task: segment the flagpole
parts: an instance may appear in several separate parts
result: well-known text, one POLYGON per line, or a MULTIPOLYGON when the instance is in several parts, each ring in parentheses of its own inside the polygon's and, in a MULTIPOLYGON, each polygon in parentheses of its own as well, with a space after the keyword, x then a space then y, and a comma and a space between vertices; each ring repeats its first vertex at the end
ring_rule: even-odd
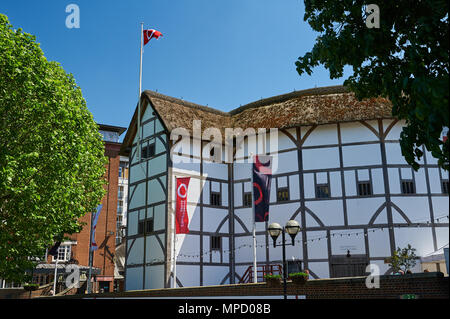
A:
POLYGON ((254 189, 253 182, 254 184, 253 177, 253 165, 254 159, 252 153, 251 158, 252 158, 251 175, 251 180, 252 200, 252 205, 253 225, 253 267, 254 271, 253 282, 257 284, 257 266, 256 245, 256 225, 255 214, 254 193, 254 189))
POLYGON ((95 213, 91 212, 91 217, 90 234, 89 253, 89 268, 88 277, 87 290, 88 294, 92 292, 91 282, 92 270, 93 259, 92 244, 92 233, 94 214, 95 213))
MULTIPOLYGON (((172 288, 176 288, 176 219, 176 209, 177 208, 173 209, 174 214, 173 215, 173 277, 172 288)), ((177 185, 177 179, 175 176, 175 185, 177 185)))
POLYGON ((53 296, 57 295, 56 294, 56 290, 57 276, 57 269, 58 261, 59 257, 58 259, 58 255, 57 253, 55 264, 54 278, 53 291, 53 296))
POLYGON ((141 157, 141 145, 140 140, 141 134, 140 130, 141 114, 141 103, 142 83, 142 70, 143 50, 143 22, 141 22, 141 26, 140 45, 140 60, 139 81, 139 90, 138 111, 137 125, 138 137, 138 141, 137 139, 138 146, 137 150, 138 154, 138 160, 140 163, 141 157))

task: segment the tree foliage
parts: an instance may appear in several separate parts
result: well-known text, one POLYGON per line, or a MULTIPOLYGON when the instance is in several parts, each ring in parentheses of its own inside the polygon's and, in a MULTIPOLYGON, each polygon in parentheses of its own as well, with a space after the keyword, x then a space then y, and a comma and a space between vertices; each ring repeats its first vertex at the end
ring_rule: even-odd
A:
POLYGON ((399 272, 397 271, 402 270, 405 272, 411 269, 416 265, 416 261, 417 257, 415 253, 416 249, 412 248, 410 244, 408 244, 408 246, 402 249, 399 246, 394 252, 390 260, 389 266, 392 267, 394 273, 399 272))
POLYGON ((403 0, 379 0, 375 1, 351 0, 334 1, 322 0, 305 0, 305 13, 304 18, 314 30, 320 33, 312 50, 296 60, 297 71, 301 75, 305 72, 310 75, 314 66, 322 65, 329 70, 330 78, 339 78, 343 76, 344 66, 352 66, 353 74, 343 82, 360 99, 380 96, 389 98, 393 105, 392 114, 396 118, 405 120, 406 124, 401 134, 400 142, 402 153, 406 161, 415 169, 419 168, 418 162, 423 155, 423 145, 435 157, 442 168, 449 170, 449 139, 444 144, 441 134, 444 127, 449 127, 448 95, 449 91, 449 49, 448 0, 419 0, 415 1, 403 0), (369 14, 365 12, 366 5, 376 3, 380 10, 380 28, 368 28, 365 21, 369 14))
POLYGON ((94 211, 104 195, 104 186, 105 159, 102 139, 92 115, 88 110, 80 89, 71 74, 67 74, 58 63, 47 61, 33 35, 25 33, 20 29, 14 30, 6 16, 0 14, 0 278, 12 281, 20 282, 25 280, 24 272, 34 265, 31 257, 42 257, 58 235, 75 233, 81 229, 79 218, 87 213, 94 211))

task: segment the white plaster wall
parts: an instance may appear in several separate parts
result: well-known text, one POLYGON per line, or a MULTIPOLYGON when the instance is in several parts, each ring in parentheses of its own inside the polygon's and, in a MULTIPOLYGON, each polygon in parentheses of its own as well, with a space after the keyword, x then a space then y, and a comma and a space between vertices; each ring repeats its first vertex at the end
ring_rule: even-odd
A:
POLYGON ((176 248, 177 262, 200 262, 200 254, 205 252, 207 250, 204 246, 204 251, 200 251, 200 236, 192 234, 177 234, 176 243, 176 248))
POLYGON ((145 288, 143 289, 149 289, 164 288, 164 265, 151 265, 153 266, 148 266, 144 269, 146 269, 145 274, 145 288))
POLYGON ((325 238, 327 234, 326 231, 308 231, 307 234, 307 238, 308 258, 313 259, 328 258, 328 248, 327 239, 325 238))
MULTIPOLYGON (((372 131, 362 124, 358 122, 350 122, 346 123, 340 123, 341 131, 341 137, 342 143, 366 142, 367 141, 377 141, 378 139, 376 135, 372 131)), ((378 127, 376 125, 375 129, 378 131, 378 127)))
POLYGON ((433 244, 431 228, 417 228, 394 228, 396 247, 405 248, 409 243, 413 248, 417 249, 416 254, 418 256, 424 256, 434 251, 433 244))
MULTIPOLYGON (((228 275, 229 271, 229 267, 217 266, 204 266, 203 269, 203 284, 204 286, 213 285, 219 285, 224 278, 228 275)), ((228 284, 230 282, 228 277, 224 283, 224 284, 228 284)))
POLYGON ((390 250, 390 246, 389 233, 388 229, 380 230, 382 229, 368 229, 368 235, 369 247, 370 257, 388 257, 391 255, 390 250))
POLYGON ((332 255, 346 255, 349 249, 351 254, 365 254, 365 242, 363 233, 362 229, 351 229, 347 230, 334 230, 330 233, 335 235, 331 237, 332 255), (360 233, 357 237, 355 233, 360 233), (347 235, 350 234, 350 236, 347 235))
POLYGON ((164 253, 163 248, 159 243, 157 237, 159 237, 159 239, 164 246, 165 244, 165 235, 163 234, 157 234, 159 235, 154 235, 146 236, 146 263, 149 263, 164 262, 164 253))
MULTIPOLYGON (((221 221, 228 216, 228 210, 224 209, 212 208, 208 207, 204 207, 203 210, 203 231, 206 232, 216 232, 217 229, 221 221)), ((228 222, 225 222, 221 229, 221 232, 228 232, 228 222)))
POLYGON ((385 202, 385 198, 359 198, 357 199, 351 199, 347 200, 347 211, 348 223, 351 225, 363 225, 368 224, 370 220, 373 216, 379 207, 385 202))
POLYGON ((140 264, 142 264, 144 255, 143 254, 144 248, 143 250, 144 244, 144 239, 145 238, 141 237, 140 238, 136 238, 134 243, 131 247, 132 240, 128 240, 128 246, 129 252, 127 260, 127 265, 140 264))
POLYGON ((136 290, 142 290, 143 267, 137 267, 135 268, 126 268, 126 274, 125 278, 126 284, 126 289, 127 291, 136 290))
MULTIPOLYGON (((328 262, 310 262, 308 268, 313 272, 320 278, 328 278, 330 277, 329 272, 329 266, 328 262)), ((310 279, 314 279, 313 278, 310 274, 310 279)))
MULTIPOLYGON (((430 219, 430 214, 428 201, 428 197, 409 197, 406 196, 402 197, 392 197, 391 200, 394 203, 405 213, 412 222, 425 222, 430 219)), ((403 218, 397 213, 394 213, 395 209, 393 209, 393 217, 394 223, 400 222, 405 222, 403 218)))
POLYGON ((342 149, 343 157, 343 161, 344 167, 355 166, 362 166, 377 165, 381 164, 381 157, 380 148, 379 144, 370 144, 366 145, 359 145, 343 146, 342 149))
POLYGON ((339 151, 337 147, 329 147, 331 148, 307 149, 303 149, 303 166, 304 170, 319 169, 331 168, 335 168, 339 167, 339 151))
POLYGON ((312 146, 327 145, 338 144, 337 129, 337 124, 330 124, 328 125, 321 125, 315 128, 310 134, 305 141, 303 145, 305 147, 312 146))
POLYGON ((344 225, 344 220, 343 205, 341 200, 323 200, 319 201, 315 201, 307 202, 306 205, 322 222, 325 226, 344 225))
MULTIPOLYGON (((199 286, 200 286, 200 267, 196 265, 178 265, 177 263, 176 274, 178 279, 184 287, 199 286)), ((179 287, 177 282, 177 287, 179 287)))

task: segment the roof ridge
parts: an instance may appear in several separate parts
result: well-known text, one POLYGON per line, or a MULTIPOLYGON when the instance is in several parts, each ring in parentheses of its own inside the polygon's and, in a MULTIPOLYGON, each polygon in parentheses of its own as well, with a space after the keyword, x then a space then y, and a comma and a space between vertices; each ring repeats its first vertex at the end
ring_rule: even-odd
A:
POLYGON ((276 103, 280 103, 294 98, 298 98, 303 96, 314 95, 320 95, 342 93, 349 93, 349 88, 342 85, 337 85, 335 86, 319 87, 301 90, 270 97, 249 103, 227 112, 231 115, 235 115, 240 113, 246 110, 276 103))
POLYGON ((144 92, 150 99, 151 97, 163 99, 167 101, 179 104, 185 106, 217 114, 225 116, 229 116, 231 115, 227 112, 222 111, 217 109, 202 105, 187 101, 169 96, 153 91, 149 90, 145 90, 144 92))

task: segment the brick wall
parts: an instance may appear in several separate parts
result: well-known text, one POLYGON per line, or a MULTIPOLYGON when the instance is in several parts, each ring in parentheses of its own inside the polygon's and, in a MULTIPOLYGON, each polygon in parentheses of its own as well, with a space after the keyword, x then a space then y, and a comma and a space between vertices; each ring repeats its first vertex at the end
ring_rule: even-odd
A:
MULTIPOLYGON (((398 299, 401 295, 408 294, 413 294, 422 299, 427 298, 449 299, 449 277, 444 277, 442 273, 436 272, 434 273, 426 273, 398 276, 380 276, 380 288, 368 289, 365 284, 366 277, 361 277, 309 280, 304 286, 297 286, 288 280, 287 289, 288 295, 293 295, 306 296, 307 299, 387 299, 398 299)), ((270 287, 265 283, 250 284, 239 284, 216 286, 193 287, 165 289, 157 289, 116 293, 94 294, 88 296, 99 298, 104 297, 127 297, 131 298, 136 297, 196 297, 233 296, 237 297, 242 296, 271 296, 283 294, 283 288, 282 284, 278 287, 270 287)), ((81 297, 80 295, 64 296, 63 298, 77 298, 81 297)))

